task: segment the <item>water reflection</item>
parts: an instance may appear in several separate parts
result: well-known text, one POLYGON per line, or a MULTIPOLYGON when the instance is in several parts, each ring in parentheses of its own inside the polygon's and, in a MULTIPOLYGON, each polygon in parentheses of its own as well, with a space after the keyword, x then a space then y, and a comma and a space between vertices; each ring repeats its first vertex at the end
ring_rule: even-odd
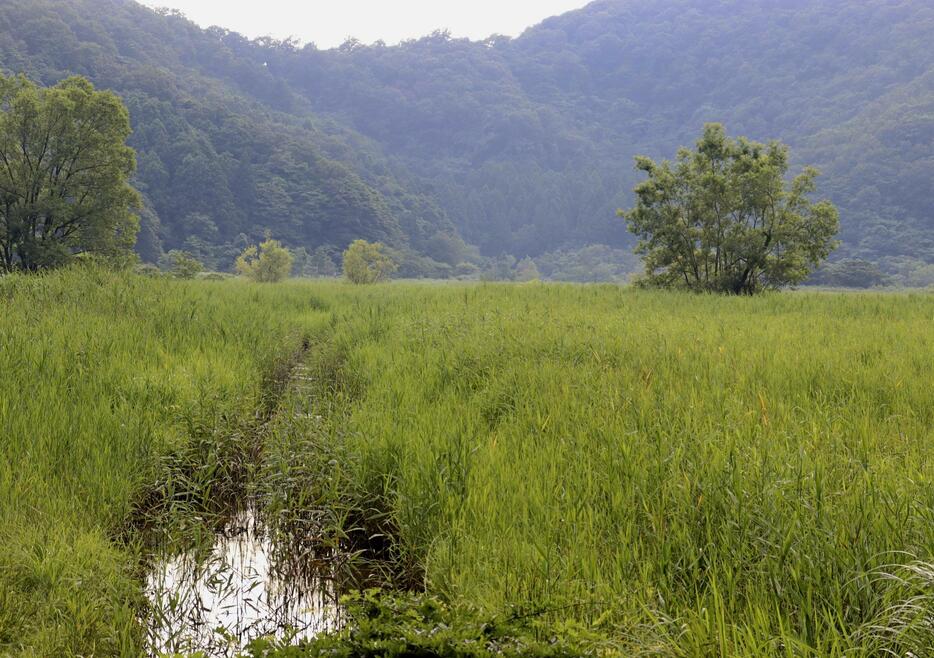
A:
POLYGON ((231 519, 210 548, 181 554, 167 554, 157 559, 147 580, 147 594, 151 604, 150 642, 153 655, 204 652, 211 656, 234 656, 253 640, 263 637, 298 640, 309 638, 338 626, 339 616, 334 580, 321 569, 311 569, 306 565, 291 564, 252 511, 248 510, 231 519))

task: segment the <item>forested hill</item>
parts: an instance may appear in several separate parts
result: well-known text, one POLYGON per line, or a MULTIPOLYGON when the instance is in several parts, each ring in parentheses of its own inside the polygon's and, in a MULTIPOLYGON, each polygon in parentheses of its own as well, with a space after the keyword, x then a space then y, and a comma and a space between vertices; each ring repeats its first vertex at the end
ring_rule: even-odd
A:
POLYGON ((307 102, 259 61, 239 54, 225 42, 232 37, 201 29, 178 15, 162 15, 128 0, 4 0, 0 5, 0 67, 8 73, 23 73, 47 85, 71 74, 85 75, 100 87, 116 90, 129 106, 134 132, 131 143, 138 151, 137 185, 146 200, 138 249, 147 261, 156 261, 164 250, 184 248, 212 267, 227 269, 247 243, 262 237, 267 230, 292 247, 326 248, 334 254, 356 238, 382 241, 396 248, 411 267, 433 268, 415 255, 436 244, 470 255, 444 211, 401 166, 392 164, 377 144, 330 121, 318 119, 307 102))
POLYGON ((252 41, 220 29, 200 30, 179 16, 158 14, 126 0, 6 0, 0 7, 0 66, 50 82, 68 73, 80 73, 123 94, 131 108, 140 156, 139 185, 150 201, 144 254, 181 246, 223 261, 240 241, 269 230, 293 246, 341 248, 353 237, 385 240, 409 256, 409 273, 436 273, 478 257, 460 238, 492 257, 504 252, 554 264, 558 249, 567 254, 593 243, 628 249, 632 244, 614 210, 630 203, 635 154, 670 157, 678 146, 692 143, 706 121, 722 121, 731 134, 780 139, 791 145, 796 162, 822 167, 821 191, 840 205, 844 256, 866 258, 906 280, 934 272, 934 7, 926 0, 659 0, 603 0, 534 27, 517 39, 459 40, 442 33, 393 47, 349 42, 334 51, 267 40, 252 41))

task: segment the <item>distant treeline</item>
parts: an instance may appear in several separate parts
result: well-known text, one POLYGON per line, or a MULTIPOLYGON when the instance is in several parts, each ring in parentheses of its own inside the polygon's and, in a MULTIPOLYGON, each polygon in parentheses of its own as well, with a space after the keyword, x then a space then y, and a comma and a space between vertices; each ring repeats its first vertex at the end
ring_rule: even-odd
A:
POLYGON ((648 4, 605 0, 548 21, 515 39, 457 40, 442 32, 394 47, 348 42, 333 51, 268 39, 252 40, 218 28, 202 30, 179 15, 149 10, 127 0, 9 0, 0 7, 0 69, 25 73, 47 85, 75 72, 121 94, 130 109, 139 164, 136 185, 146 199, 138 250, 151 263, 170 250, 187 250, 213 269, 230 269, 238 253, 269 231, 294 250, 340 254, 353 239, 381 240, 400 255, 400 276, 452 276, 499 268, 507 260, 531 258, 542 275, 594 278, 618 277, 634 242, 614 210, 632 205, 633 155, 663 157, 692 142, 705 121, 722 121, 733 134, 787 142, 798 164, 814 164, 823 170, 819 191, 840 207, 843 244, 835 258, 870 262, 888 282, 932 283, 934 256, 934 52, 930 47, 934 10, 928 1, 837 3, 803 0, 792 3, 680 0, 648 4), (601 266, 583 266, 567 254, 590 260, 595 248, 615 255, 601 266))

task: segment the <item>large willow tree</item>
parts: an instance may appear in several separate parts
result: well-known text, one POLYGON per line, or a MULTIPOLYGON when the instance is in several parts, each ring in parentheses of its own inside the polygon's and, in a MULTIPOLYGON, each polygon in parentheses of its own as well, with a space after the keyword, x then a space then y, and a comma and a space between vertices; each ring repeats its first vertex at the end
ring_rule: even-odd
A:
POLYGON ((69 78, 50 88, 41 88, 23 77, 8 78, 0 76, 0 272, 17 269, 34 270, 63 264, 78 254, 93 254, 107 258, 118 258, 131 252, 138 229, 138 220, 132 212, 138 204, 138 195, 128 182, 135 168, 135 153, 125 144, 131 132, 128 112, 120 99, 114 93, 97 91, 83 78, 69 78))
POLYGON ((811 202, 809 197, 815 190, 816 169, 808 168, 790 181, 785 178, 789 168, 787 147, 777 142, 763 144, 744 139, 730 140, 720 124, 708 124, 695 150, 680 149, 675 162, 655 162, 646 157, 636 158, 636 166, 649 177, 635 188, 636 207, 620 214, 626 217, 630 230, 641 239, 636 251, 644 257, 646 272, 644 284, 704 291, 749 294, 799 283, 835 248, 840 215, 830 201, 811 202))

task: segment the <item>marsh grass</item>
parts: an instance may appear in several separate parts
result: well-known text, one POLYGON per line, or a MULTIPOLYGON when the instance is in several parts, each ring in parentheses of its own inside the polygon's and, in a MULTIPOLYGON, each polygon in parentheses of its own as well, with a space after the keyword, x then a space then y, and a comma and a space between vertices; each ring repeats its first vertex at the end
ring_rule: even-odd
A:
POLYGON ((216 498, 210 483, 226 483, 231 466, 227 456, 238 451, 231 431, 248 426, 263 403, 263 374, 328 317, 308 290, 286 287, 269 289, 237 282, 180 282, 124 277, 86 268, 38 276, 8 276, 0 279, 0 585, 0 653, 53 656, 90 655, 141 655, 144 635, 138 613, 144 606, 139 569, 141 545, 126 532, 147 492, 160 488, 169 504, 190 505, 193 490, 206 501, 216 498), (178 467, 180 455, 197 455, 188 470, 178 467), (190 481, 170 480, 181 473, 190 481))
POLYGON ((631 291, 608 286, 394 286, 353 293, 337 289, 323 293, 337 317, 332 342, 342 348, 342 370, 353 375, 352 393, 332 396, 339 420, 318 443, 336 449, 351 498, 388 516, 396 559, 428 590, 452 601, 469 601, 492 613, 504 610, 590 624, 617 640, 619 652, 676 655, 872 655, 886 649, 903 656, 909 632, 866 634, 864 629, 891 619, 893 629, 924 627, 891 610, 906 599, 925 607, 920 619, 930 619, 930 599, 904 598, 893 581, 876 577, 879 571, 931 558, 934 547, 934 462, 929 458, 934 431, 934 298, 924 294, 854 295, 797 293, 738 299, 631 291))
POLYGON ((156 488, 170 510, 209 509, 239 472, 273 525, 309 535, 309 555, 343 545, 378 554, 394 586, 427 591, 455 607, 466 603, 481 616, 532 616, 542 628, 575 624, 602 638, 592 651, 638 655, 829 656, 925 653, 932 582, 910 566, 934 561, 934 386, 934 295, 792 293, 740 299, 633 291, 612 286, 408 284, 355 288, 337 283, 292 283, 264 288, 239 281, 173 282, 66 271, 38 278, 7 277, 0 281, 0 434, 0 650, 46 655, 138 655, 139 546, 121 541, 144 493, 156 488), (280 391, 264 402, 272 365, 309 343, 299 375, 307 385, 280 391), (259 419, 265 424, 260 443, 241 434, 259 419))

